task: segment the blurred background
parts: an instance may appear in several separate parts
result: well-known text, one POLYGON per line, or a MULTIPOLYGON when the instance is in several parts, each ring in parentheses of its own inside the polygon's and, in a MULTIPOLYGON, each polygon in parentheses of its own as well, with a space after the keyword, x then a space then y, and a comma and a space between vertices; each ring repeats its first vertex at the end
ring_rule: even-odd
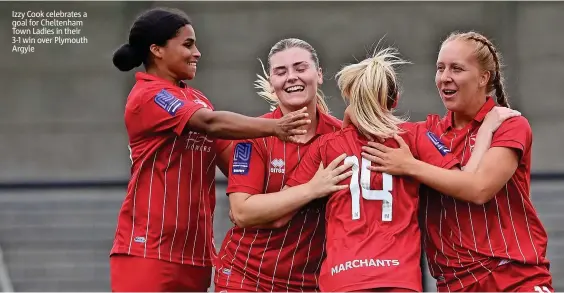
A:
MULTIPOLYGON (((415 121, 424 119, 427 113, 445 113, 434 84, 435 61, 441 41, 453 30, 476 30, 490 37, 504 57, 504 68, 511 104, 530 120, 534 134, 532 199, 549 234, 549 255, 556 290, 564 290, 564 200, 564 161, 561 156, 564 145, 564 100, 561 87, 564 81, 564 2, 194 2, 0 2, 0 33, 3 49, 0 58, 2 93, 0 112, 0 286, 5 291, 109 291, 108 255, 112 242, 118 211, 125 194, 130 164, 123 118, 124 102, 133 83, 133 72, 123 73, 114 68, 111 60, 113 51, 126 41, 131 23, 140 12, 151 7, 165 6, 183 9, 193 20, 202 57, 196 78, 191 84, 203 91, 217 108, 257 116, 268 111, 268 105, 256 95, 253 83, 261 68, 257 58, 265 59, 271 46, 281 38, 297 37, 308 41, 317 49, 325 75, 324 92, 330 97, 329 105, 336 117, 342 118, 344 104, 338 93, 333 77, 341 65, 363 59, 383 37, 379 45, 394 45, 413 65, 403 67, 401 73, 404 89, 399 108, 415 121), (80 34, 88 39, 88 44, 58 45, 35 45, 35 52, 24 55, 12 52, 11 11, 40 11, 54 10, 88 12, 80 34)), ((229 227, 227 200, 225 196, 225 179, 218 173, 215 237, 218 247, 229 227)), ((427 275, 425 290, 435 291, 434 281, 427 275)))

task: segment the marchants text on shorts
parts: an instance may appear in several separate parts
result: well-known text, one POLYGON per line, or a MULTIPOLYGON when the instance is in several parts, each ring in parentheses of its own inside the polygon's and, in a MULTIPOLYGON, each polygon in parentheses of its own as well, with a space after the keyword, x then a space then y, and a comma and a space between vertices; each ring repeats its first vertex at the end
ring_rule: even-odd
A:
POLYGON ((84 24, 84 20, 88 17, 87 12, 65 11, 57 11, 59 10, 47 11, 40 10, 38 11, 12 11, 12 51, 21 54, 26 54, 35 52, 37 46, 51 44, 60 45, 87 44, 88 40, 86 36, 81 35, 84 24))

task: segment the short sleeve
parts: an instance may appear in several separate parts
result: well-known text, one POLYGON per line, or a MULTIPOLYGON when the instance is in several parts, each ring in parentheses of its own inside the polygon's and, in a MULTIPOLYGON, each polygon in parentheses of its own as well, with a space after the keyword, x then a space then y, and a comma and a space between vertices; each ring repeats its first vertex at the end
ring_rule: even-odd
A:
POLYGON ((230 161, 230 168, 228 180, 227 194, 238 192, 246 193, 251 195, 263 193, 264 191, 266 168, 265 160, 266 162, 266 146, 260 143, 265 143, 265 139, 257 139, 255 140, 246 140, 236 142, 233 151, 233 155, 230 161))
POLYGON ((187 90, 183 92, 172 87, 156 87, 151 89, 147 89, 143 99, 138 106, 138 114, 140 117, 143 132, 163 132, 172 131, 177 135, 181 135, 186 125, 193 114, 198 110, 202 108, 207 108, 206 103, 198 103, 190 96, 191 92, 187 90))
POLYGON ((295 186, 303 184, 309 182, 318 170, 319 165, 322 161, 321 150, 321 140, 323 139, 318 138, 312 143, 298 165, 294 170, 287 181, 285 185, 291 186, 295 186))
POLYGON ((430 131, 419 123, 416 128, 416 140, 415 138, 417 152, 420 160, 429 164, 446 169, 450 169, 460 164, 457 158, 452 154, 450 149, 444 145, 444 144, 437 135, 430 131))
POLYGON ((492 140, 491 147, 505 147, 515 149, 521 157, 525 151, 529 149, 532 143, 532 130, 529 123, 526 118, 519 116, 518 117, 514 117, 504 121, 493 135, 492 140))

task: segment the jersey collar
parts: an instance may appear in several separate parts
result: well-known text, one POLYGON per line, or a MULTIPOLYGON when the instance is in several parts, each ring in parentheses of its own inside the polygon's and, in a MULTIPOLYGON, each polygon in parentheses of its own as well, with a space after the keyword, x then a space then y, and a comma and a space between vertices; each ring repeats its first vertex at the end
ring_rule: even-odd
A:
POLYGON ((137 81, 155 81, 168 83, 168 84, 182 88, 188 88, 188 85, 183 81, 179 81, 179 83, 178 84, 174 84, 174 83, 170 81, 151 74, 144 72, 138 72, 134 74, 137 81))
MULTIPOLYGON (((479 124, 482 123, 485 118, 485 117, 495 106, 496 105, 491 96, 488 96, 485 103, 482 106, 478 112, 473 119, 475 121, 479 124)), ((454 128, 453 121, 453 116, 454 112, 450 111, 448 111, 446 116, 443 118, 443 122, 444 126, 448 129, 452 129, 454 128)))

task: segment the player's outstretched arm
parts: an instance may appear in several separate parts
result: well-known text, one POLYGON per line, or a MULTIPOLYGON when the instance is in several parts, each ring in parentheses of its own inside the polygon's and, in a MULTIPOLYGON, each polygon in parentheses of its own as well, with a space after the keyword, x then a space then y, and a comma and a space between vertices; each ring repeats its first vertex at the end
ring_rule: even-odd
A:
POLYGON ((347 171, 352 166, 349 164, 338 165, 345 159, 346 155, 342 155, 330 163, 325 169, 321 164, 318 170, 314 177, 307 183, 289 188, 285 187, 282 191, 273 193, 252 195, 245 193, 231 193, 229 196, 231 212, 236 225, 240 227, 252 227, 260 225, 277 223, 277 220, 291 216, 297 210, 314 199, 320 198, 340 190, 348 188, 348 185, 338 185, 338 183, 352 175, 352 171, 347 171))
POLYGON ((298 135, 305 134, 306 130, 297 129, 300 127, 311 123, 306 112, 306 108, 289 113, 278 119, 255 118, 246 116, 232 112, 224 111, 213 111, 203 108, 193 114, 188 122, 188 128, 217 138, 228 139, 249 139, 262 137, 275 136, 286 141, 295 141, 293 136, 298 135))
POLYGON ((493 133, 506 119, 520 115, 518 111, 494 109, 489 113, 481 127, 478 134, 472 161, 466 166, 465 171, 443 169, 415 159, 411 154, 407 145, 398 135, 396 139, 401 147, 397 149, 393 149, 374 143, 370 143, 375 149, 368 148, 364 151, 370 154, 365 157, 381 166, 370 167, 371 170, 397 175, 408 175, 440 192, 454 197, 458 199, 478 204, 486 203, 498 192, 514 173, 518 165, 518 155, 514 150, 504 147, 494 147, 489 149, 493 133))

